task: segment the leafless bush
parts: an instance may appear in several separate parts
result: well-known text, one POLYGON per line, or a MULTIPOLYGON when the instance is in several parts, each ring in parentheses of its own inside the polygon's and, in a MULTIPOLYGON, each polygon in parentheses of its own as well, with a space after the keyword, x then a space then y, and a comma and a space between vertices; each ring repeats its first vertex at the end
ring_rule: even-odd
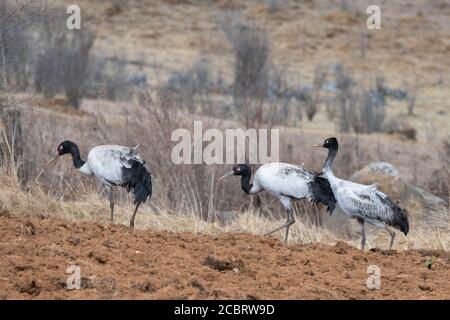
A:
POLYGON ((36 62, 34 82, 35 88, 37 92, 41 92, 46 98, 51 98, 55 96, 61 89, 60 76, 60 71, 58 63, 54 63, 59 59, 59 55, 54 49, 48 48, 42 54, 37 57, 36 62))
POLYGON ((338 64, 333 66, 333 70, 335 83, 336 97, 335 96, 339 117, 339 132, 349 132, 351 126, 351 122, 352 114, 354 109, 354 105, 352 89, 353 81, 346 71, 342 65, 338 64))
POLYGON ((138 82, 131 74, 127 67, 126 62, 118 60, 112 60, 101 57, 94 56, 90 58, 88 75, 85 87, 85 93, 86 97, 95 98, 102 98, 113 101, 129 101, 132 97, 137 88, 142 86, 146 81, 145 77, 138 82))
POLYGON ((94 36, 91 32, 83 31, 76 31, 70 45, 67 50, 63 55, 63 60, 64 62, 62 66, 65 73, 65 77, 62 83, 68 103, 78 109, 85 91, 85 82, 87 78, 87 70, 89 55, 91 49, 94 41, 94 36))
POLYGON ((443 165, 439 170, 435 170, 431 175, 432 179, 427 186, 432 192, 440 197, 446 201, 448 208, 450 201, 450 136, 445 136, 447 137, 443 138, 441 144, 436 146, 436 150, 441 164, 443 165))
POLYGON ((94 40, 94 34, 88 30, 66 30, 64 17, 56 15, 49 18, 44 21, 40 41, 42 42, 43 50, 39 55, 36 62, 35 87, 37 91, 41 92, 47 97, 52 97, 57 93, 64 92, 68 103, 77 109, 85 93, 85 86, 88 75, 88 67, 89 56, 94 40))
POLYGON ((418 84, 417 79, 412 80, 414 81, 405 82, 404 87, 405 85, 405 94, 402 100, 406 100, 407 109, 408 115, 413 115, 414 113, 414 109, 416 105, 416 99, 418 88, 418 84))
POLYGON ((325 79, 326 75, 325 71, 323 67, 319 65, 315 68, 314 75, 313 85, 312 89, 305 93, 305 110, 308 120, 312 121, 314 117, 318 110, 318 106, 320 99, 320 93, 323 83, 325 79))
MULTIPOLYGON (((386 109, 386 89, 384 85, 384 79, 381 75, 376 78, 376 84, 375 88, 369 90, 355 86, 355 82, 340 64, 334 66, 334 76, 335 82, 334 89, 336 94, 335 99, 339 116, 339 132, 349 132, 352 128, 354 132, 363 133, 382 132, 385 118, 386 109)), ((332 117, 330 104, 327 108, 329 117, 332 117)))
POLYGON ((32 67, 31 63, 32 58, 31 54, 33 50, 29 33, 29 27, 38 19, 41 12, 29 4, 22 5, 17 8, 7 6, 6 2, 0 3, 0 77, 1 75, 0 89, 13 89, 17 91, 25 90, 28 86, 32 71, 32 67))
POLYGON ((350 12, 350 4, 349 6, 348 0, 340 0, 339 5, 340 9, 345 12, 350 12))
POLYGON ((164 98, 172 99, 175 104, 191 113, 201 113, 207 115, 211 115, 213 113, 212 106, 211 95, 215 89, 215 84, 209 67, 209 63, 208 59, 204 57, 200 57, 194 64, 193 66, 180 71, 174 72, 169 78, 162 88, 164 98))
POLYGON ((353 111, 354 113, 352 119, 352 126, 355 132, 360 133, 364 133, 383 132, 383 124, 385 117, 385 105, 383 101, 382 94, 375 90, 368 91, 364 90, 361 97, 357 101, 357 109, 353 111))
POLYGON ((408 95, 407 101, 408 115, 413 115, 413 113, 415 106, 416 102, 416 98, 414 94, 410 94, 412 95, 408 95))
POLYGON ((302 117, 302 106, 298 99, 300 89, 296 90, 290 87, 289 86, 286 80, 283 76, 285 70, 281 70, 276 67, 272 67, 270 70, 269 80, 270 78, 267 96, 268 95, 267 99, 269 106, 268 114, 266 118, 270 119, 273 124, 292 125, 296 125, 298 121, 301 121, 302 117))
POLYGON ((285 4, 286 6, 285 0, 265 0, 267 1, 266 8, 267 6, 267 11, 269 14, 273 14, 280 11, 285 4))
POLYGON ((257 27, 247 23, 238 22, 229 26, 225 27, 225 32, 234 52, 235 61, 234 68, 233 101, 236 107, 236 111, 240 119, 244 121, 247 127, 252 123, 263 123, 263 103, 267 95, 269 76, 269 64, 268 60, 270 51, 267 33, 263 30, 257 27))
POLYGON ((39 19, 45 10, 45 6, 37 7, 35 1, 30 1, 25 3, 4 2, 0 3, 0 158, 1 164, 9 170, 19 180, 24 181, 28 179, 26 165, 23 161, 23 153, 25 141, 22 123, 22 110, 18 108, 16 98, 13 93, 27 89, 31 75, 32 53, 34 49, 29 31, 30 27, 39 19))

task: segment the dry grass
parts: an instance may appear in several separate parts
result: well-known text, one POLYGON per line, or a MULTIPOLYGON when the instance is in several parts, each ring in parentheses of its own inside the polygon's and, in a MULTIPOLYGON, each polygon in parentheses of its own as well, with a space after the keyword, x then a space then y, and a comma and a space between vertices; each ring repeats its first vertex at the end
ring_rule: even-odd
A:
MULTIPOLYGON (((44 190, 40 184, 36 185, 29 191, 23 191, 13 173, 9 174, 3 169, 0 178, 2 189, 0 193, 0 212, 20 216, 25 215, 48 219, 57 218, 73 222, 88 221, 104 224, 109 224, 109 207, 106 199, 100 193, 80 193, 77 199, 65 201, 54 197, 44 190)), ((285 221, 266 217, 257 210, 251 207, 243 212, 234 212, 234 219, 225 225, 217 219, 207 222, 194 212, 174 212, 170 209, 159 207, 151 203, 141 206, 137 218, 136 225, 137 229, 166 230, 177 233, 184 232, 208 234, 220 234, 226 232, 248 233, 262 235, 285 221)), ((450 250, 450 212, 446 209, 441 209, 434 216, 439 218, 434 221, 418 222, 412 217, 410 234, 406 237, 401 234, 397 235, 395 249, 410 249, 417 248, 450 250)), ((328 230, 310 223, 304 223, 297 218, 297 222, 290 229, 290 244, 301 243, 318 243, 333 245, 340 239, 328 230)), ((115 206, 115 223, 128 225, 133 206, 130 201, 124 201, 115 206)), ((369 247, 386 248, 388 243, 388 234, 382 231, 369 228, 367 242, 369 247)), ((355 247, 359 247, 359 236, 346 241, 355 247)), ((274 235, 282 241, 284 231, 280 231, 274 235)))

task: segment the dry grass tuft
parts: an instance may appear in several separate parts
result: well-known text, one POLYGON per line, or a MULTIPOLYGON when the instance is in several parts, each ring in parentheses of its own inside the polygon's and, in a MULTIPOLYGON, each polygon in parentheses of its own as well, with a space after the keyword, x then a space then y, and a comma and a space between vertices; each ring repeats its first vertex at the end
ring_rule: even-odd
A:
MULTIPOLYGON (((72 222, 89 221, 102 224, 109 224, 109 207, 106 199, 100 193, 81 193, 77 199, 69 200, 58 199, 47 192, 39 185, 34 186, 30 191, 22 191, 17 179, 3 170, 0 176, 2 187, 0 194, 0 212, 20 216, 26 215, 40 219, 58 218, 72 222)), ((151 203, 141 207, 137 216, 136 226, 138 229, 165 230, 177 233, 183 232, 209 234, 219 234, 227 232, 248 233, 262 235, 285 221, 266 217, 257 210, 250 207, 247 211, 233 213, 233 219, 225 225, 216 218, 208 222, 192 212, 174 212, 169 209, 159 207, 151 203)), ((441 209, 433 213, 434 221, 429 221, 425 224, 421 222, 416 223, 412 217, 410 234, 406 237, 401 234, 397 235, 395 249, 410 249, 417 248, 450 250, 450 215, 447 209, 441 209)), ((308 223, 304 223, 297 218, 297 222, 290 229, 290 244, 298 244, 318 243, 333 245, 340 240, 330 231, 322 227, 308 223)), ((131 202, 127 201, 117 205, 115 211, 115 223, 128 226, 129 220, 133 207, 131 202)), ((369 230, 368 239, 368 247, 386 248, 388 243, 388 236, 381 230, 369 230)), ((356 236, 348 243, 359 248, 359 238, 356 236)), ((284 234, 281 230, 275 236, 281 240, 284 234)))

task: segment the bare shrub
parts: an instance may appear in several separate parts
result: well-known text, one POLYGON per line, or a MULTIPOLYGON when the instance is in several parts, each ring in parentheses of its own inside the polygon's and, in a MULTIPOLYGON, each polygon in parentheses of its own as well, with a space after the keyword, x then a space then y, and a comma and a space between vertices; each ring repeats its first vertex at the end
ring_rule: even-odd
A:
POLYGON ((269 76, 269 63, 268 61, 270 49, 267 34, 264 30, 247 23, 238 22, 225 27, 225 32, 234 52, 235 61, 234 68, 233 101, 236 107, 236 111, 240 119, 242 119, 247 127, 252 123, 263 123, 263 103, 267 95, 269 76))
POLYGON ((59 64, 55 62, 60 58, 58 53, 54 49, 48 48, 43 53, 38 56, 36 60, 35 75, 34 80, 35 90, 42 93, 46 98, 51 98, 55 96, 61 90, 60 73, 59 64))
MULTIPOLYGON (((339 116, 339 132, 349 132, 352 128, 355 133, 363 133, 382 132, 386 113, 386 89, 384 85, 384 78, 377 75, 375 88, 369 90, 355 86, 355 82, 340 64, 334 66, 335 92, 335 99, 339 116)), ((331 112, 331 106, 327 106, 329 117, 334 116, 331 112)))
POLYGON ((126 62, 120 60, 114 59, 113 60, 102 57, 92 56, 89 61, 89 68, 85 88, 85 96, 92 98, 102 98, 113 101, 129 101, 132 97, 137 88, 145 84, 146 80, 145 78, 139 82, 131 76, 130 72, 127 68, 126 62))
POLYGON ((315 68, 314 75, 313 86, 311 90, 305 92, 305 112, 309 121, 312 121, 314 117, 318 110, 318 106, 320 99, 320 93, 323 83, 325 79, 326 75, 325 71, 323 67, 319 65, 315 68))
POLYGON ((164 98, 170 97, 176 105, 192 113, 213 114, 211 97, 210 93, 215 90, 215 86, 209 67, 209 60, 204 57, 200 57, 194 64, 193 66, 180 71, 177 71, 171 74, 169 78, 162 88, 164 98))
POLYGON ((450 136, 445 136, 447 137, 443 138, 441 143, 435 147, 442 167, 439 169, 434 171, 431 176, 432 178, 427 186, 432 192, 440 197, 446 201, 448 208, 450 201, 450 136))
POLYGON ((29 31, 30 27, 38 20, 45 10, 45 6, 38 7, 34 1, 30 1, 25 3, 4 2, 0 3, 0 123, 0 156, 1 164, 10 171, 17 181, 26 181, 29 179, 26 160, 24 162, 23 153, 25 142, 22 123, 22 110, 18 107, 15 93, 27 89, 32 72, 32 52, 34 49, 29 31))
POLYGON ((274 66, 270 69, 269 80, 268 95, 267 100, 269 105, 268 112, 266 119, 270 119, 270 122, 274 124, 292 125, 296 125, 298 121, 301 121, 302 117, 303 106, 299 100, 303 97, 300 89, 290 88, 286 80, 283 76, 284 72, 285 71, 274 66))
POLYGON ((95 38, 93 33, 88 30, 67 30, 65 27, 65 21, 63 16, 56 15, 44 21, 41 36, 41 40, 43 48, 36 61, 36 66, 35 87, 38 92, 42 92, 46 97, 50 98, 60 92, 64 92, 68 103, 75 108, 79 108, 80 103, 85 93, 85 85, 88 75, 88 68, 89 54, 95 38))
POLYGON ((405 89, 405 93, 402 100, 406 100, 407 112, 409 116, 410 114, 410 116, 414 114, 414 109, 416 105, 416 100, 418 88, 418 83, 417 79, 413 79, 412 81, 405 81, 404 84, 405 89))
POLYGON ((355 132, 360 133, 365 133, 382 132, 383 128, 383 124, 385 117, 385 105, 383 101, 382 94, 374 89, 369 91, 363 90, 362 95, 357 100, 357 109, 353 111, 354 113, 352 119, 352 126, 355 132))
POLYGON ((349 132, 351 127, 351 119, 354 108, 354 103, 352 93, 352 89, 353 81, 346 71, 342 65, 338 64, 333 66, 333 70, 335 83, 337 109, 339 110, 339 132, 349 132))
POLYGON ((414 110, 416 103, 416 96, 413 94, 409 94, 411 95, 408 95, 407 101, 408 115, 413 115, 414 110))
POLYGON ((0 4, 0 74, 1 76, 0 89, 9 89, 13 88, 16 91, 22 91, 28 87, 30 78, 32 73, 32 56, 31 54, 33 49, 29 33, 29 28, 39 17, 41 12, 33 6, 31 6, 32 2, 16 7, 10 7, 4 1, 0 4))
POLYGON ((273 14, 279 10, 279 0, 268 0, 267 3, 267 11, 269 14, 273 14))
POLYGON ((63 87, 68 103, 78 109, 85 91, 84 85, 87 78, 87 70, 89 55, 91 49, 94 41, 94 36, 91 32, 85 31, 82 32, 78 31, 73 33, 75 36, 70 40, 70 44, 65 53, 63 53, 63 62, 62 69, 65 73, 65 76, 62 82, 63 87))

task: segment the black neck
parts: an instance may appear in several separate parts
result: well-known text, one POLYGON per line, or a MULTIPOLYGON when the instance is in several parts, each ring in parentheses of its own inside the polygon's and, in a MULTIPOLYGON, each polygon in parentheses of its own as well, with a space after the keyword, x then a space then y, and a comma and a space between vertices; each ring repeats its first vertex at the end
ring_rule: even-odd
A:
POLYGON ((74 144, 71 149, 71 154, 73 159, 73 163, 74 167, 78 169, 82 167, 85 163, 86 162, 81 159, 79 150, 77 146, 77 145, 74 144))
POLYGON ((337 154, 338 148, 336 147, 331 147, 333 148, 329 148, 328 155, 323 167, 324 171, 331 171, 333 162, 337 154))
POLYGON ((251 173, 245 175, 243 175, 241 179, 241 186, 244 192, 247 192, 245 193, 249 194, 251 189, 253 185, 250 183, 251 173))

